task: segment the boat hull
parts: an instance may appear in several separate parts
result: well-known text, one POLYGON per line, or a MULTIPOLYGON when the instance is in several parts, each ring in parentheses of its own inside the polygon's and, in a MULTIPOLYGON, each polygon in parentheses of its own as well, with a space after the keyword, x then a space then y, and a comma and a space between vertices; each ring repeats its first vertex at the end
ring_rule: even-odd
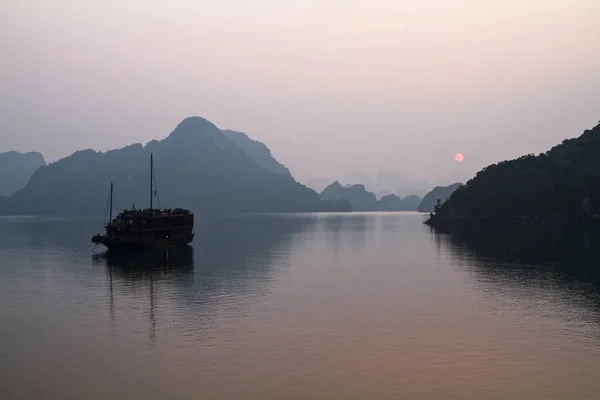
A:
POLYGON ((169 239, 143 240, 143 239, 123 237, 124 238, 116 237, 110 237, 103 235, 97 235, 92 238, 92 242, 98 245, 104 245, 107 249, 112 250, 148 249, 157 248, 168 248, 185 246, 191 243, 194 237, 193 233, 186 236, 169 239))

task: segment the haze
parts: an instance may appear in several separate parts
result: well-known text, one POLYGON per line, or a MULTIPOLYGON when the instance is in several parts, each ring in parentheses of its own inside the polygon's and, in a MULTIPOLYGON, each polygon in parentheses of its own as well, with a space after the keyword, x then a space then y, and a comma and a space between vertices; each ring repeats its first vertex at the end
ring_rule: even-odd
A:
POLYGON ((337 178, 355 171, 371 173, 388 169, 431 181, 458 171, 471 174, 490 163, 544 150, 595 125, 600 117, 600 23, 600 3, 596 0, 563 1, 543 0, 516 1, 454 0, 403 1, 399 0, 315 0, 293 1, 269 0, 181 0, 23 1, 0 4, 0 150, 41 151, 50 162, 83 148, 105 150, 165 137, 185 116, 201 115, 223 128, 239 130, 268 145, 278 160, 286 164, 300 181, 312 177, 337 178), (454 162, 455 153, 465 154, 464 163, 454 162))

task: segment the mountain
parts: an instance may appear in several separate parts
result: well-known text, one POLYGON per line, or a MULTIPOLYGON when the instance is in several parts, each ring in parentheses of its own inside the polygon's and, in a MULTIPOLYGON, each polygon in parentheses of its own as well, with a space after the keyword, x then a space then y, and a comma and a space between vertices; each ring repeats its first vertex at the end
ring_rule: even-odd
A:
POLYGON ((314 190, 318 193, 321 193, 331 182, 331 180, 324 179, 318 178, 313 178, 306 181, 305 185, 310 188, 314 190))
POLYGON ((372 193, 367 191, 364 185, 358 184, 346 187, 342 186, 338 181, 336 181, 324 189, 320 196, 321 200, 337 201, 346 200, 351 204, 353 211, 378 211, 378 202, 376 196, 372 193))
POLYGON ((317 211, 351 211, 348 202, 327 202, 320 200, 316 192, 298 183, 291 177, 275 173, 259 165, 243 150, 226 137, 215 125, 200 117, 191 117, 182 121, 168 137, 160 141, 155 140, 144 146, 137 144, 104 153, 91 150, 78 151, 70 156, 38 169, 24 188, 5 201, 0 213, 7 214, 52 215, 101 215, 105 208, 110 181, 115 183, 115 210, 131 207, 134 202, 139 209, 149 204, 149 155, 154 154, 159 195, 155 197, 155 205, 164 199, 163 206, 189 208, 196 212, 294 212, 317 211))
POLYGON ((14 151, 9 152, 0 153, 0 196, 10 196, 19 190, 25 187, 34 171, 40 167, 46 165, 46 163, 42 155, 36 152, 24 153, 25 154, 14 151))
POLYGON ((430 183, 422 180, 408 178, 404 175, 391 171, 382 171, 377 174, 376 181, 377 190, 383 191, 384 190, 389 190, 390 192, 402 197, 406 195, 405 193, 410 194, 425 194, 434 186, 430 183))
POLYGON ((379 200, 378 209, 380 211, 416 211, 419 204, 420 204, 421 200, 420 196, 413 195, 401 198, 393 194, 391 195, 384 196, 379 200))
POLYGON ((375 181, 376 191, 389 191, 390 193, 394 193, 396 189, 406 184, 406 178, 398 173, 389 171, 382 171, 377 174, 375 181))
POLYGON ((456 191, 437 213, 439 217, 497 218, 502 219, 521 217, 536 220, 561 219, 574 219, 583 215, 600 214, 600 124, 590 130, 586 130, 579 138, 565 140, 547 152, 537 155, 526 155, 514 160, 502 162, 488 166, 482 170, 462 188, 456 191))
POLYGON ((408 195, 410 196, 403 197, 402 200, 402 207, 403 207, 402 211, 417 211, 419 206, 422 201, 422 197, 415 195, 408 195))
MULTIPOLYGON (((376 184, 367 174, 356 172, 338 181, 342 186, 363 185, 367 191, 374 193, 378 199, 394 194, 403 199, 408 196, 423 196, 430 191, 433 185, 424 181, 410 179, 394 172, 384 172, 378 174, 376 184), (414 188, 406 186, 396 186, 400 183, 411 184, 414 188)), ((330 185, 331 180, 314 178, 306 181, 306 186, 314 190, 318 193, 322 192, 326 187, 330 185)))
POLYGON ((404 197, 410 195, 417 195, 422 196, 429 192, 435 186, 430 183, 422 180, 412 179, 393 171, 382 171, 377 173, 375 179, 364 173, 354 173, 345 177, 344 179, 340 180, 341 184, 348 185, 361 184, 365 186, 367 190, 376 194, 379 198, 391 194, 395 194, 399 197, 404 197))
POLYGON ((323 190, 320 195, 321 199, 335 201, 346 200, 351 204, 353 211, 416 211, 417 207, 421 200, 418 196, 409 196, 403 199, 393 194, 384 196, 378 201, 376 195, 367 190, 364 185, 359 184, 348 186, 343 186, 337 181, 323 190))
POLYGON ((290 171, 273 157, 269 148, 261 142, 249 138, 245 133, 228 130, 221 130, 222 134, 240 148, 257 164, 275 173, 283 176, 292 177, 290 171))
POLYGON ((462 186, 462 183, 456 183, 449 186, 440 186, 436 187, 424 197, 421 203, 418 207, 418 212, 433 212, 438 199, 443 203, 458 189, 462 186))
POLYGON ((402 207, 402 199, 394 194, 386 195, 381 198, 378 203, 378 211, 395 211, 402 207))
MULTIPOLYGON (((384 197, 394 194, 387 190, 383 190, 381 191, 375 192, 376 197, 380 199, 381 199, 384 197)), ((398 196, 396 197, 400 197, 402 196, 398 196)))
POLYGON ((417 196, 421 198, 422 197, 428 193, 433 187, 433 185, 430 185, 429 187, 425 189, 421 188, 422 189, 417 189, 409 187, 402 187, 397 190, 393 193, 402 198, 409 196, 417 196))
POLYGON ((355 172, 338 181, 345 186, 359 185, 363 185, 368 191, 376 191, 376 186, 372 179, 368 175, 364 173, 359 172, 355 172))

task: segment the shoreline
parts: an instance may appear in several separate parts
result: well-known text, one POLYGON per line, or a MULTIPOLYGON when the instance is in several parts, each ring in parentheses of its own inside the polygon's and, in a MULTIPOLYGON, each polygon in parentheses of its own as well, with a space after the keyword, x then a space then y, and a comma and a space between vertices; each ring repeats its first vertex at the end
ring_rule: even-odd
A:
POLYGON ((585 217, 543 217, 521 216, 484 217, 441 217, 432 213, 423 224, 433 227, 439 227, 466 226, 475 225, 479 226, 494 225, 570 225, 574 224, 585 225, 600 225, 600 215, 596 215, 585 217))

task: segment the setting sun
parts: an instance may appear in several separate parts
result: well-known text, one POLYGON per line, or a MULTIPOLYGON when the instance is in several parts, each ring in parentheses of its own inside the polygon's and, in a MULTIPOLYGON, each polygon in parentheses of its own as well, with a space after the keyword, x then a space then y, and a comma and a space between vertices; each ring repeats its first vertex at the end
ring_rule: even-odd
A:
POLYGON ((464 161, 464 155, 460 153, 456 154, 454 158, 455 160, 455 161, 459 162, 459 163, 464 161))

